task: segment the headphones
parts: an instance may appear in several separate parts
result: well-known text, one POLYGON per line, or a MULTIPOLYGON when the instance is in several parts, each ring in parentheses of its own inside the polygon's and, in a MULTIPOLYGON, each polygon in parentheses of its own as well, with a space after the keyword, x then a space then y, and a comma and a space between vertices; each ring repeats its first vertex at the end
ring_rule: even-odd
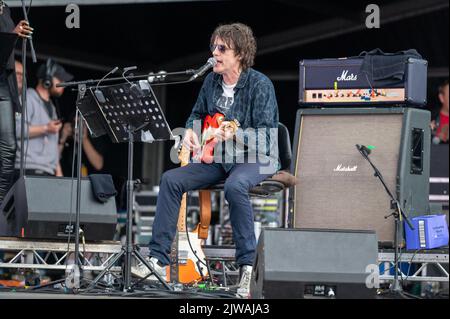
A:
POLYGON ((46 62, 45 73, 45 77, 43 80, 43 84, 44 88, 48 89, 52 87, 53 86, 53 82, 52 79, 56 70, 56 66, 52 59, 48 58, 46 62))

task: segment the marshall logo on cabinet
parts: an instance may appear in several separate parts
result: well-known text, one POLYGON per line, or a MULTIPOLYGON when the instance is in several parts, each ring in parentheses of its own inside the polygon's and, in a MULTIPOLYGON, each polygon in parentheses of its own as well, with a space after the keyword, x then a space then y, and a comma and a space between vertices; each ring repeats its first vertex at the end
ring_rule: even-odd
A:
POLYGON ((335 172, 356 172, 358 167, 357 165, 351 166, 344 166, 341 164, 340 164, 335 168, 332 170, 335 172))

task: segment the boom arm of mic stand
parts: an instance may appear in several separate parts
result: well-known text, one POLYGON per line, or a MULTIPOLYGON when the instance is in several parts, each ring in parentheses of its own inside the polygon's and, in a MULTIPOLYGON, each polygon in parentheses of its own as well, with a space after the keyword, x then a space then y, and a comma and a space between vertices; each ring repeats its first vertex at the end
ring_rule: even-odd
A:
POLYGON ((369 163, 371 165, 375 172, 375 177, 378 177, 392 201, 396 205, 396 209, 401 216, 405 219, 411 229, 414 230, 414 228, 412 224, 409 220, 408 218, 401 208, 400 204, 396 198, 392 194, 387 186, 381 173, 375 165, 373 164, 368 155, 367 155, 359 149, 358 149, 360 153, 369 163))
MULTIPOLYGON (((101 80, 104 84, 105 83, 117 81, 124 81, 124 77, 114 77, 116 78, 111 78, 103 79, 102 81, 101 79, 80 81, 74 82, 65 82, 57 84, 56 87, 66 87, 77 86, 80 84, 84 84, 88 86, 93 86, 97 85, 101 80)), ((150 74, 134 76, 127 77, 127 79, 131 81, 136 80, 147 80, 149 76, 162 76, 167 77, 165 76, 184 75, 189 75, 196 71, 194 70, 190 69, 188 70, 177 72, 164 73, 156 74, 150 74)))

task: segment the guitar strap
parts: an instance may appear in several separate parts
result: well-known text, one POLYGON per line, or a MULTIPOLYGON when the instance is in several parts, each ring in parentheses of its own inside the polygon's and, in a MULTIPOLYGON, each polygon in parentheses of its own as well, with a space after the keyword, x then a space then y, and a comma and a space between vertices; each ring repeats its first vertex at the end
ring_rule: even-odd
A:
POLYGON ((206 240, 208 237, 208 232, 211 220, 211 192, 206 190, 200 190, 199 193, 200 215, 200 219, 198 231, 198 238, 206 240))

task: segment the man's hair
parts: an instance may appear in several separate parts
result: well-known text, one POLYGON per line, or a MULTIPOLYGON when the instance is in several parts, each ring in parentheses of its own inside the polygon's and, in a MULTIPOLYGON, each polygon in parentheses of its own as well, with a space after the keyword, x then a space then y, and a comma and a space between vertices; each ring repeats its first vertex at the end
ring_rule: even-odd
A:
POLYGON ((235 55, 241 57, 241 66, 244 71, 254 65, 254 60, 256 53, 257 46, 256 45, 256 40, 254 36, 251 28, 241 23, 234 23, 232 24, 227 24, 218 26, 214 31, 211 37, 210 44, 214 44, 216 37, 224 41, 229 47, 235 51, 235 55))
POLYGON ((439 87, 439 94, 444 94, 444 91, 445 87, 449 85, 449 81, 447 78, 439 87))

